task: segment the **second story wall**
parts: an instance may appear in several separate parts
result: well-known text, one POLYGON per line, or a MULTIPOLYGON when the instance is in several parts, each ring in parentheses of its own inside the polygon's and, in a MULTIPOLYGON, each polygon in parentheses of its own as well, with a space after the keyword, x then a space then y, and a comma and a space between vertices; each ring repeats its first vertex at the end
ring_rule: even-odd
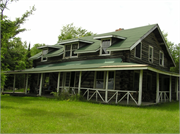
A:
POLYGON ((130 53, 130 62, 145 64, 147 64, 152 67, 162 70, 164 70, 169 71, 170 69, 170 62, 171 62, 167 52, 168 51, 164 50, 163 49, 160 45, 156 37, 155 38, 155 34, 152 32, 151 34, 146 37, 146 38, 142 40, 141 59, 137 58, 133 55, 135 55, 135 47, 130 53), (153 49, 153 63, 149 62, 149 47, 150 45, 153 49), (164 66, 160 65, 160 52, 161 50, 164 54, 164 66))

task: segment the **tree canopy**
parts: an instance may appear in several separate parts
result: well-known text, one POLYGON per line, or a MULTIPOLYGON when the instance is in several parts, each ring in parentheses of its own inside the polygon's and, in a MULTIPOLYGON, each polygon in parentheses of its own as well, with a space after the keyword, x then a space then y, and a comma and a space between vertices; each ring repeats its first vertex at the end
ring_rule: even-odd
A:
POLYGON ((58 42, 63 40, 82 37, 94 35, 96 35, 90 31, 86 31, 88 30, 81 28, 83 27, 75 27, 73 24, 73 23, 69 24, 68 24, 62 27, 64 28, 61 29, 61 33, 58 37, 58 42))
POLYGON ((20 69, 24 69, 28 67, 31 67, 31 62, 28 66, 26 63, 27 55, 28 57, 27 43, 21 41, 21 38, 17 37, 18 34, 22 32, 26 31, 26 28, 21 28, 21 25, 25 23, 26 22, 28 17, 33 14, 34 11, 36 10, 34 6, 29 10, 28 10, 20 17, 19 17, 12 21, 6 16, 4 14, 5 9, 8 9, 8 7, 7 7, 10 2, 14 2, 18 0, 1 0, 0 6, 1 14, 0 13, 1 21, 0 19, 1 26, 1 86, 4 86, 5 76, 2 72, 3 71, 20 69))

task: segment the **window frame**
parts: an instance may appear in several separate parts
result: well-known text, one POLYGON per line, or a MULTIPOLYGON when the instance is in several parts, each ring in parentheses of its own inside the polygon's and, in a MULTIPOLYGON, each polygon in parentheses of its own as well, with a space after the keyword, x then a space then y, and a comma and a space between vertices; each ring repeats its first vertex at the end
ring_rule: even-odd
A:
POLYGON ((78 53, 77 56, 72 56, 72 52, 73 52, 72 48, 73 44, 77 44, 78 45, 77 49, 79 49, 79 42, 77 43, 66 44, 65 47, 63 58, 63 59, 76 58, 78 57, 78 53), (70 56, 69 57, 65 57, 66 55, 66 46, 69 45, 70 45, 70 56))
POLYGON ((42 51, 41 62, 45 62, 49 59, 46 57, 43 56, 47 54, 48 54, 49 49, 48 51, 48 49, 44 49, 42 51), (47 50, 47 53, 45 54, 43 54, 43 51, 46 51, 47 50), (43 59, 44 57, 45 59, 46 60, 43 59))
POLYGON ((149 63, 153 63, 154 53, 154 48, 150 45, 149 44, 148 51, 148 59, 149 63), (150 50, 152 47, 152 59, 151 57, 152 61, 150 61, 150 50))
POLYGON ((111 55, 111 51, 109 51, 109 54, 102 54, 102 44, 103 40, 110 40, 110 44, 109 48, 112 44, 112 38, 103 38, 105 39, 101 39, 100 48, 100 54, 98 55, 102 56, 106 56, 111 55))
POLYGON ((137 43, 139 44, 135 47, 134 52, 134 57, 140 59, 142 59, 142 42, 139 42, 141 43, 137 43), (140 48, 141 49, 140 52, 140 57, 137 57, 136 54, 136 47, 140 44, 141 45, 140 48))
POLYGON ((164 52, 160 50, 159 53, 159 64, 160 66, 164 66, 164 52), (160 64, 160 58, 161 60, 160 56, 162 52, 162 64, 160 64))

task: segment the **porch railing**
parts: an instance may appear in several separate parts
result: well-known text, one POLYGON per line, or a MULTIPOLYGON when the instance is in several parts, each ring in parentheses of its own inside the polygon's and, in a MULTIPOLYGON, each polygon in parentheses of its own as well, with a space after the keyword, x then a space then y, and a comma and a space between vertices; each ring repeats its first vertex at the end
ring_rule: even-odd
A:
POLYGON ((168 98, 169 100, 167 93, 168 95, 169 91, 159 91, 159 102, 163 102, 164 100, 164 102, 168 101, 168 98))
MULTIPOLYGON (((106 92, 105 89, 101 89, 87 88, 81 88, 81 90, 85 90, 85 93, 84 91, 83 96, 87 95, 87 99, 88 101, 92 99, 94 96, 95 98, 95 99, 97 102, 99 97, 103 102, 107 103, 108 103, 114 98, 115 98, 115 102, 116 104, 121 102, 121 101, 126 99, 127 104, 129 104, 130 98, 134 101, 137 106, 138 104, 138 103, 135 99, 132 94, 135 93, 137 93, 137 91, 133 91, 117 90, 108 90, 108 94, 110 92, 114 93, 109 97, 111 98, 108 98, 107 102, 105 101, 105 97, 102 96, 100 92, 104 92, 104 93, 106 92), (126 93, 121 97, 119 97, 121 93, 126 93), (91 94, 90 95, 90 90, 93 93, 91 94)), ((76 94, 75 89, 79 89, 76 87, 70 87, 72 91, 73 94, 76 94)))

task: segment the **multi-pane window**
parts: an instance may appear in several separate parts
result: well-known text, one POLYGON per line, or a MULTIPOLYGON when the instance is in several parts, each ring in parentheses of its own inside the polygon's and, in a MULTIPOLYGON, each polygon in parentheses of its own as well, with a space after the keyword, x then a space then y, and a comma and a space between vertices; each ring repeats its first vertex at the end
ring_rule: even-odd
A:
POLYGON ((164 64, 164 54, 161 50, 159 56, 159 64, 163 66, 164 64))
POLYGON ((110 53, 111 52, 107 51, 107 48, 111 46, 111 40, 109 39, 103 39, 102 42, 101 46, 100 55, 109 55, 110 53))
POLYGON ((65 48, 65 57, 64 55, 65 58, 72 57, 78 57, 76 56, 78 55, 73 52, 78 49, 78 44, 69 44, 71 45, 66 45, 65 48))
POLYGON ((141 58, 141 43, 139 43, 135 48, 135 57, 140 58, 141 58))
POLYGON ((149 46, 149 53, 148 58, 149 62, 153 63, 153 47, 151 46, 149 46))

